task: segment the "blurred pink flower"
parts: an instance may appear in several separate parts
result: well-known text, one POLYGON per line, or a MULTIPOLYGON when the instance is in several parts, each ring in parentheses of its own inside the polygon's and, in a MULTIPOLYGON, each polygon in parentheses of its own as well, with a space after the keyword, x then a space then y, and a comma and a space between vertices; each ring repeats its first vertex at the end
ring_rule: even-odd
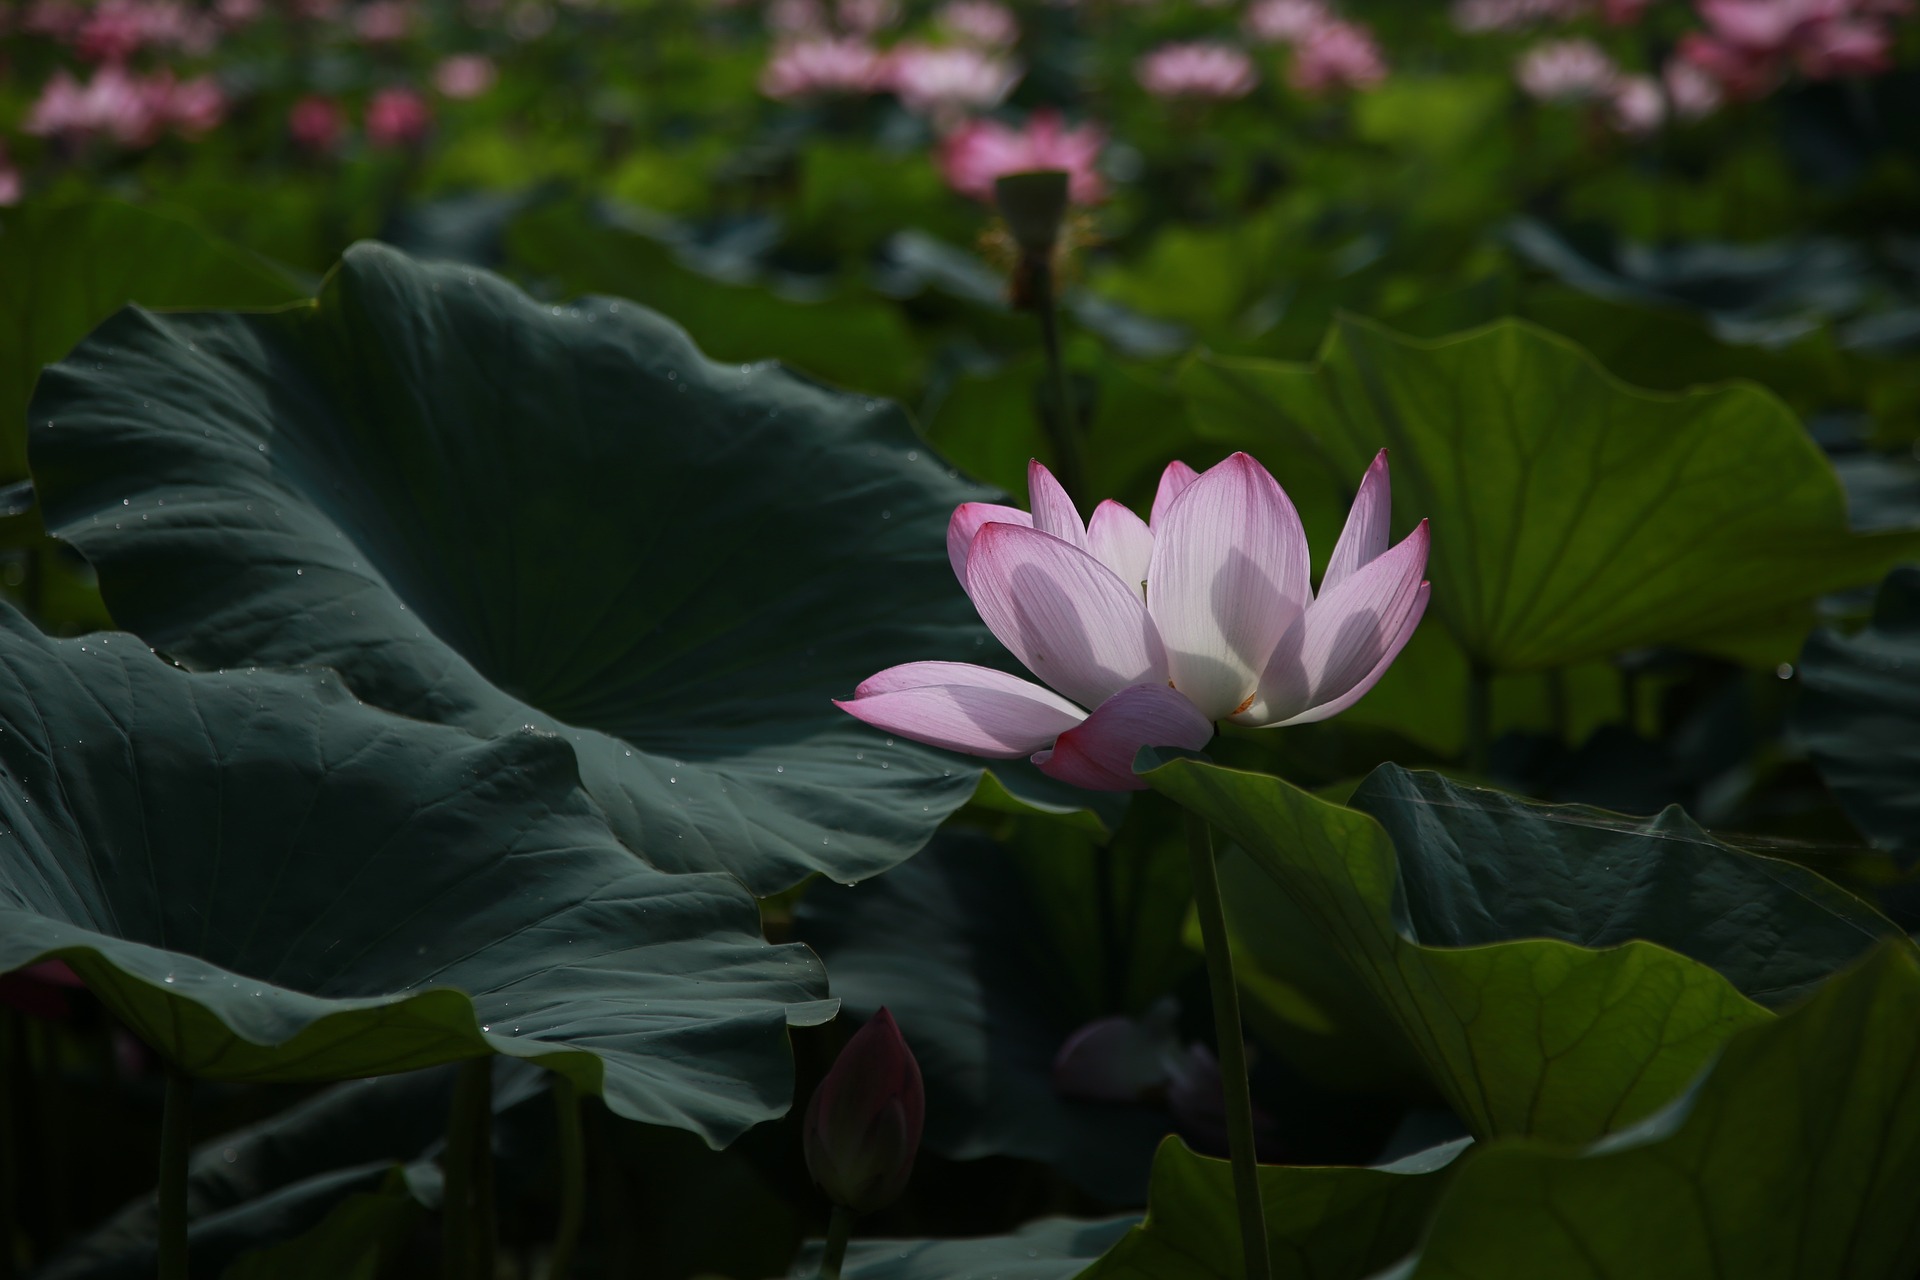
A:
POLYGON ((766 26, 776 34, 789 35, 817 35, 826 33, 828 25, 827 13, 821 0, 772 0, 765 10, 764 18, 766 26))
POLYGON ((333 151, 343 136, 346 124, 344 112, 335 100, 319 95, 309 95, 297 101, 290 110, 288 118, 288 133, 293 142, 304 149, 317 152, 333 151))
POLYGON ((205 75, 174 84, 168 76, 158 110, 164 120, 178 132, 189 137, 199 137, 218 127, 225 118, 228 102, 225 94, 211 75, 205 75))
POLYGON ((149 84, 117 65, 102 66, 84 86, 65 70, 56 71, 30 109, 22 130, 35 136, 55 137, 71 142, 106 136, 125 146, 145 146, 156 140, 163 122, 156 97, 149 84))
MULTIPOLYGON (((1583 38, 1543 42, 1526 51, 1515 64, 1515 79, 1524 93, 1537 100, 1549 102, 1579 102, 1597 99, 1612 93, 1621 77, 1620 69, 1596 43, 1583 38)), ((1654 97, 1659 98, 1659 88, 1653 86, 1654 97)))
POLYGON ((1669 59, 1662 74, 1669 106, 1675 117, 1683 121, 1699 120, 1717 111, 1722 104, 1724 95, 1718 81, 1691 63, 1677 57, 1669 59))
POLYGON ((120 62, 146 47, 169 48, 197 56, 209 53, 219 40, 219 28, 203 11, 191 10, 174 0, 103 0, 87 17, 73 38, 78 56, 91 61, 120 62))
POLYGON ((416 144, 425 137, 432 124, 431 108, 423 97, 410 88, 394 86, 378 90, 368 103, 364 118, 364 129, 368 141, 376 147, 395 148, 416 144))
POLYGON ((414 17, 411 6, 403 0, 371 0, 356 9, 352 17, 352 26, 355 36, 361 41, 368 44, 396 43, 407 39, 412 32, 414 17))
POLYGON ((265 14, 264 0, 217 0, 213 11, 221 23, 231 29, 238 29, 252 24, 265 14))
POLYGON ((1643 17, 1652 0, 1601 0, 1601 16, 1609 25, 1620 26, 1629 26, 1637 24, 1643 17))
POLYGON ((1455 0, 1449 14, 1456 29, 1469 34, 1515 31, 1542 25, 1568 22, 1584 16, 1590 7, 1590 0, 1455 0))
POLYGON ((947 0, 935 14, 935 23, 945 33, 957 40, 989 48, 1010 48, 1019 41, 1020 26, 1012 10, 995 0, 947 0))
POLYGON ((958 193, 988 203, 994 199, 994 181, 1007 174, 1037 170, 1063 170, 1069 174, 1069 196, 1073 203, 1083 205, 1096 203, 1105 197, 1105 187, 1096 167, 1107 136, 1098 125, 1067 126, 1054 111, 1036 111, 1023 128, 1016 128, 988 119, 969 121, 943 139, 937 159, 945 181, 958 193))
POLYGON ((1333 20, 1324 0, 1255 0, 1244 16, 1243 25, 1250 39, 1259 43, 1284 44, 1297 42, 1308 37, 1323 24, 1333 20))
POLYGON ((21 173, 11 162, 6 153, 4 147, 0 147, 0 207, 16 205, 22 198, 24 187, 21 173))
POLYGON ((864 96, 887 86, 887 65, 885 55, 863 39, 836 37, 814 37, 787 42, 776 47, 760 75, 759 88, 767 97, 785 101, 835 96, 864 96))
POLYGON ((1666 119, 1667 105, 1660 83, 1650 76, 1636 74, 1617 78, 1607 89, 1609 121, 1618 132, 1634 136, 1644 136, 1655 132, 1666 119))
POLYGON ((1790 66, 1812 80, 1876 74, 1891 68, 1893 37, 1888 21, 1911 10, 1910 0, 1698 0, 1697 9, 1708 30, 1685 35, 1679 48, 1684 59, 1718 81, 1729 97, 1750 98, 1764 95, 1784 78, 1790 66))
POLYGON ((1135 65, 1136 79, 1149 94, 1160 99, 1195 100, 1226 100, 1247 96, 1259 81, 1251 59, 1243 50, 1225 43, 1201 41, 1164 44, 1141 58, 1135 65))
POLYGON ((1387 65, 1370 29, 1358 23, 1338 20, 1322 25, 1297 44, 1289 72, 1289 82, 1299 92, 1313 96, 1334 89, 1365 89, 1380 83, 1387 76, 1387 65))
POLYGON ((457 100, 473 99, 483 95, 493 87, 498 77, 497 68, 490 58, 475 54, 458 54, 446 57, 434 68, 433 79, 436 89, 444 96, 457 100))
POLYGON ((1884 24, 1868 20, 1853 19, 1815 24, 1802 35, 1793 52, 1795 62, 1802 73, 1813 80, 1880 74, 1892 68, 1893 34, 1884 24))
POLYGON ((35 0, 26 9, 20 20, 20 29, 26 33, 62 40, 72 40, 88 18, 88 12, 73 0, 35 0))
POLYGON ((974 47, 903 44, 890 51, 886 60, 887 83, 910 111, 933 117, 946 126, 956 125, 966 113, 992 108, 1002 102, 1021 78, 1022 70, 1013 62, 974 47))
POLYGON ((835 19, 840 29, 849 34, 870 36, 899 22, 901 14, 899 0, 835 0, 835 19))

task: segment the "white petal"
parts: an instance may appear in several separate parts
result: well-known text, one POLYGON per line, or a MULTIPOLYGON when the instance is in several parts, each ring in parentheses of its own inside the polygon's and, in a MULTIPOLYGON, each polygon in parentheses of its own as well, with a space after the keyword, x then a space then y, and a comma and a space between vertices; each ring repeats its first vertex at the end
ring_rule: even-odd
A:
POLYGON ((1155 498, 1150 513, 1149 527, 1157 528, 1173 501, 1191 485, 1198 475, 1187 463, 1176 460, 1167 465, 1158 484, 1155 498))
POLYGON ((1086 713, 1049 690, 1006 673, 969 664, 928 661, 905 664, 883 671, 863 682, 852 699, 835 704, 870 725, 930 745, 990 758, 1018 758, 1048 746, 1063 732, 1084 721, 1086 713))
POLYGON ((959 581, 965 586, 968 549, 981 527, 988 522, 1008 523, 1031 527, 1033 518, 1028 513, 1008 506, 978 502, 960 504, 950 518, 947 534, 947 547, 951 564, 959 581))
POLYGON ((1225 719, 1245 710, 1277 642, 1303 609, 1310 593, 1308 550, 1299 517, 1279 485, 1253 458, 1238 452, 1198 478, 1170 506, 1154 530, 1155 543, 1147 581, 1148 609, 1166 646, 1172 682, 1210 719, 1225 719))
POLYGON ((1082 550, 1087 550, 1087 531, 1071 498, 1048 469, 1037 460, 1031 460, 1029 466, 1029 496, 1033 527, 1061 539, 1082 550))
POLYGON ((1109 568, 1125 583, 1136 588, 1145 599, 1145 585, 1155 539, 1148 526, 1132 510, 1113 500, 1105 500, 1097 507, 1089 523, 1088 536, 1088 551, 1109 568))
POLYGON ((1342 532, 1329 560, 1320 588, 1321 595, 1331 591, 1351 573, 1384 553, 1389 545, 1391 506, 1387 454, 1384 448, 1375 458, 1364 476, 1342 532))

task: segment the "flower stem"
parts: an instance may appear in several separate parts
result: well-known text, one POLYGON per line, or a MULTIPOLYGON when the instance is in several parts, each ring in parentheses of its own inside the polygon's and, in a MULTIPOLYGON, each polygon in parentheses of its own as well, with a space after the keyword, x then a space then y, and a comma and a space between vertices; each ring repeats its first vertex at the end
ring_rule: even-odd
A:
POLYGON ((188 1256, 187 1196, 191 1127, 191 1077, 175 1065, 167 1065, 161 1136, 158 1193, 158 1280, 188 1280, 188 1256))
POLYGON ((567 1077, 556 1072, 553 1084, 557 1129, 557 1150, 560 1180, 560 1214, 547 1274, 548 1280, 564 1280, 571 1270, 583 1222, 586 1177, 578 1087, 567 1077))
POLYGON ((1210 828, 1204 819, 1189 811, 1187 818, 1189 853, 1195 900, 1203 941, 1215 1018, 1234 1189, 1239 1218, 1246 1280, 1270 1280, 1271 1266, 1258 1180, 1257 1161, 1248 1074, 1237 989, 1210 828))
POLYGON ((492 1060, 491 1055, 469 1060, 460 1067, 450 1109, 447 1143, 443 1159, 445 1177, 442 1232, 443 1280, 490 1280, 494 1274, 494 1237, 491 1151, 492 1093, 492 1060))
POLYGON ((834 1205, 828 1233, 822 1253, 818 1280, 839 1280, 853 1225, 854 1214, 843 1206, 834 1205))
POLYGON ((1063 358, 1053 264, 1043 259, 1030 263, 1033 304, 1040 325, 1043 349, 1048 369, 1051 402, 1040 415, 1053 454, 1054 470, 1069 495, 1080 497, 1083 492, 1084 479, 1078 435, 1079 423, 1071 379, 1063 358))

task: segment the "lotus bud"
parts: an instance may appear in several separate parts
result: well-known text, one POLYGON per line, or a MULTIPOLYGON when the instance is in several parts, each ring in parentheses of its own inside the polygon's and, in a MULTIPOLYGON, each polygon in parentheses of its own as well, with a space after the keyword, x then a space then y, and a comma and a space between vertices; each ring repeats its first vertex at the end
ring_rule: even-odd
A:
POLYGON ((804 1153, 812 1177, 832 1201, 856 1213, 872 1212, 893 1203, 905 1189, 920 1142, 924 1123, 924 1090, 919 1066, 887 1009, 883 1007, 851 1038, 811 1098, 804 1125, 804 1153))

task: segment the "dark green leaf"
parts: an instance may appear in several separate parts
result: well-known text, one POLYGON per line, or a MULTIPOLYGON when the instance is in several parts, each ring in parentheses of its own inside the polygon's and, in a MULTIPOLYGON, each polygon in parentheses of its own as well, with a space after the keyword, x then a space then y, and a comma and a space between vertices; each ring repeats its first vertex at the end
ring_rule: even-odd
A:
POLYGON ((989 639, 947 565, 943 530, 956 503, 992 494, 956 478, 888 404, 829 393, 780 371, 712 363, 671 324, 633 304, 602 299, 546 308, 477 269, 420 265, 377 245, 354 248, 313 305, 267 316, 119 314, 42 381, 32 462, 50 528, 87 553, 118 622, 196 667, 318 664, 338 669, 358 696, 395 712, 492 734, 531 725, 571 743, 587 787, 627 844, 658 867, 731 870, 764 894, 819 870, 851 881, 907 857, 975 788, 978 766, 946 753, 888 740, 830 705, 872 672, 912 659, 987 657, 989 639))
POLYGON ((1920 849, 1920 567, 1897 568, 1881 585, 1870 626, 1848 638, 1831 631, 1816 632, 1808 641, 1798 666, 1805 691, 1794 713, 1793 729, 1809 750, 1828 785, 1855 823, 1875 842, 1910 855, 1920 849))
POLYGON ((1906 944, 1891 944, 1855 970, 1835 979, 1802 1007, 1736 1035, 1706 1077, 1670 1106, 1632 1128, 1578 1152, 1523 1140, 1490 1144, 1463 1162, 1429 1224, 1418 1258, 1390 1273, 1394 1280, 1483 1280, 1487 1276, 1553 1277, 1557 1280, 1693 1280, 1708 1276, 1795 1280, 1816 1276, 1868 1280, 1911 1276, 1920 1260, 1920 1059, 1920 965, 1906 944))
POLYGON ((334 1205, 316 1225, 278 1244, 253 1252, 222 1273, 222 1280, 376 1280, 383 1262, 390 1258, 423 1215, 422 1195, 411 1180, 414 1170, 390 1169, 374 1187, 355 1192, 334 1205))
POLYGON ((1428 946, 1473 947, 1525 936, 1556 938, 1588 948, 1612 947, 1639 937, 1711 966, 1752 1000, 1773 1008, 1799 998, 1898 929, 1861 901, 1803 866, 1738 850, 1713 839, 1676 806, 1651 819, 1630 818, 1583 806, 1539 804, 1493 790, 1463 786, 1438 775, 1385 766, 1370 776, 1348 803, 1382 823, 1398 856, 1394 924, 1402 935, 1428 946))
POLYGON ((331 673, 189 673, 170 666, 125 634, 53 642, 10 612, 0 622, 0 803, 0 972, 59 956, 143 1039, 192 1074, 222 1080, 311 1081, 388 1073, 494 1053, 531 1060, 568 1075, 624 1116, 689 1129, 718 1143, 787 1108, 792 1085, 785 1025, 829 1017, 819 966, 803 948, 766 946, 752 900, 730 876, 657 873, 627 854, 582 790, 566 742, 535 729, 489 741, 355 703, 331 673))
MULTIPOLYGON (((1089 1263, 1099 1257, 1138 1221, 1132 1216, 1094 1221, 1051 1218, 1038 1220, 1007 1236, 949 1240, 856 1240, 849 1249, 843 1275, 849 1280, 998 1280, 1067 1280, 1086 1271, 1089 1263)), ((818 1274, 820 1249, 816 1243, 803 1250, 789 1274, 796 1280, 818 1274)))
POLYGON ((1302 489, 1348 491, 1378 448, 1392 449, 1396 527, 1432 518, 1433 611, 1475 660, 1499 672, 1545 669, 1647 645, 1692 643, 1720 652, 1724 634, 1773 621, 1780 610, 1831 590, 1872 581, 1891 563, 1920 549, 1920 532, 1856 535, 1849 529, 1843 492, 1831 468, 1783 404, 1760 388, 1743 384, 1673 396, 1643 393, 1619 384, 1576 347, 1526 323, 1508 322, 1439 342, 1411 341, 1351 317, 1337 323, 1316 366, 1305 368, 1254 360, 1205 359, 1186 377, 1203 433, 1272 457, 1303 447, 1322 460, 1319 477, 1303 476, 1302 489))

